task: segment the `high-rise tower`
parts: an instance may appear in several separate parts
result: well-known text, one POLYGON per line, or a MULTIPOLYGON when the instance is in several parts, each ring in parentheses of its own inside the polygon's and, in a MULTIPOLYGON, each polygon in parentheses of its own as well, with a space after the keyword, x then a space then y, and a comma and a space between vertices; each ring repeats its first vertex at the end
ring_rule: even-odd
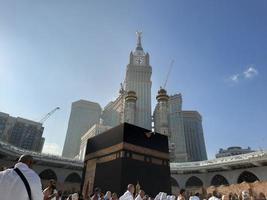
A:
POLYGON ((131 124, 135 124, 136 107, 136 103, 137 99, 136 94, 134 91, 129 91, 126 96, 125 98, 124 113, 124 122, 130 123, 131 124))
POLYGON ((101 114, 102 109, 100 105, 97 103, 84 100, 80 100, 72 103, 71 112, 69 120, 68 127, 62 154, 63 157, 73 158, 78 155, 80 150, 81 138, 88 130, 90 128, 95 124, 99 122, 101 114))
POLYGON ((137 99, 136 104, 136 114, 135 125, 151 130, 152 123, 151 116, 151 84, 152 86, 151 79, 152 69, 149 63, 149 54, 144 52, 141 42, 141 32, 137 32, 137 45, 134 51, 130 53, 130 61, 127 67, 125 82, 125 89, 128 93, 128 91, 132 91, 136 92, 137 99))
POLYGON ((202 118, 200 114, 196 111, 182 111, 184 125, 185 139, 187 152, 189 161, 194 161, 207 160, 207 156, 203 131, 202 122, 202 118))

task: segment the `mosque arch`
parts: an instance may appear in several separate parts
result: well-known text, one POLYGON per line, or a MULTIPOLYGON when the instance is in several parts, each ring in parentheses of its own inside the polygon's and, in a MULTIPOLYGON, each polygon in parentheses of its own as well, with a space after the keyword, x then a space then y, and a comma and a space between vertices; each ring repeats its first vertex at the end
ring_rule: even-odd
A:
POLYGON ((185 188, 192 187, 202 187, 203 185, 203 183, 201 179, 195 176, 191 176, 186 182, 185 186, 187 187, 185 188))
POLYGON ((259 181, 259 179, 254 173, 247 171, 243 171, 239 176, 237 182, 238 183, 246 182, 251 183, 256 182, 254 181, 259 181))
POLYGON ((179 184, 177 180, 175 178, 171 177, 170 180, 172 188, 173 187, 175 187, 180 188, 179 184))
POLYGON ((80 175, 74 172, 70 174, 66 177, 66 178, 64 182, 77 183, 81 183, 81 181, 82 181, 80 176, 78 176, 80 175))
POLYGON ((225 185, 229 185, 229 183, 227 179, 223 176, 219 174, 218 174, 214 176, 213 177, 211 181, 211 185, 216 186, 225 185))
POLYGON ((172 194, 178 195, 179 194, 180 186, 178 182, 174 177, 170 177, 171 189, 172 194))
POLYGON ((42 171, 39 175, 42 180, 48 180, 53 179, 57 181, 57 175, 56 174, 53 170, 49 169, 46 169, 42 171))

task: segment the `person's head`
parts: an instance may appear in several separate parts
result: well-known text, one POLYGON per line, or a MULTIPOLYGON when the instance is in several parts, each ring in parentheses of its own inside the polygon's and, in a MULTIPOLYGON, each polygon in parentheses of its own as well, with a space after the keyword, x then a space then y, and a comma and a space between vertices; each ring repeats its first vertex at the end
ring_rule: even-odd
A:
POLYGON ((141 190, 140 189, 139 194, 142 199, 145 195, 145 194, 144 190, 141 190))
POLYGON ((218 194, 216 190, 215 189, 212 193, 212 196, 217 197, 218 197, 218 194))
POLYGON ((250 199, 250 196, 248 191, 242 191, 241 196, 242 196, 242 200, 246 200, 250 199))
POLYGON ((94 194, 99 195, 101 193, 101 189, 97 187, 94 189, 94 194))
POLYGON ((29 168, 32 168, 33 164, 33 157, 31 155, 25 154, 23 155, 21 155, 18 161, 19 162, 26 164, 29 168))
POLYGON ((184 197, 185 193, 185 189, 181 189, 180 191, 180 195, 183 195, 184 197))
POLYGON ((227 195, 222 195, 222 200, 232 200, 232 195, 230 196, 226 194, 227 195))
POLYGON ((110 199, 111 197, 111 191, 107 191, 105 195, 105 199, 110 199))
POLYGON ((148 195, 144 195, 143 200, 148 200, 149 198, 149 196, 148 195))
POLYGON ((71 198, 72 196, 72 200, 79 200, 79 196, 78 193, 73 193, 75 194, 72 194, 71 198))
POLYGON ((212 198, 212 194, 210 193, 207 194, 207 198, 208 200, 211 196, 212 198))
POLYGON ((6 170, 6 167, 2 166, 0 166, 0 171, 2 171, 6 170))
POLYGON ((127 186, 127 190, 133 194, 135 192, 135 188, 133 184, 130 184, 127 186))
POLYGON ((62 191, 60 191, 62 190, 58 191, 58 196, 61 197, 62 195, 62 191))
POLYGON ((198 193, 199 192, 195 193, 195 196, 199 197, 201 195, 198 193))
POLYGON ((232 200, 238 200, 238 195, 236 193, 232 195, 232 200))
POLYGON ((113 193, 112 196, 112 200, 117 200, 118 198, 117 194, 115 193, 113 193))
POLYGON ((52 189, 56 189, 56 181, 54 179, 50 179, 49 182, 48 187, 52 189))

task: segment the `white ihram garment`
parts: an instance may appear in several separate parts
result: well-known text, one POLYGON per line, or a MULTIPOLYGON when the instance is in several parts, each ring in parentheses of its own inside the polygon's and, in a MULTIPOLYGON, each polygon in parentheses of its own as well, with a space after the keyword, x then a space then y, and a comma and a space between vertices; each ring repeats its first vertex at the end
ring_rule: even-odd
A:
POLYGON ((208 199, 209 200, 220 200, 220 199, 214 196, 213 196, 208 199))
MULTIPOLYGON (((0 173, 0 199, 3 200, 27 200, 29 199, 27 191, 25 186, 23 182, 16 172, 12 169, 8 169, 1 172, 0 173)), ((23 174, 27 180, 30 186, 31 190, 32 200, 43 200, 43 195, 41 186, 41 182, 39 177, 33 170, 29 168, 26 164, 20 162, 15 165, 15 168, 18 168, 23 174)))
POLYGON ((176 200, 176 199, 175 195, 171 195, 170 198, 170 200, 176 200))
POLYGON ((135 199, 136 200, 143 200, 141 196, 140 197, 140 193, 135 199))
POLYGON ((197 196, 192 196, 188 199, 191 200, 199 200, 201 199, 197 196))
POLYGON ((132 193, 127 190, 119 199, 120 200, 134 200, 133 197, 133 195, 131 194, 132 193))

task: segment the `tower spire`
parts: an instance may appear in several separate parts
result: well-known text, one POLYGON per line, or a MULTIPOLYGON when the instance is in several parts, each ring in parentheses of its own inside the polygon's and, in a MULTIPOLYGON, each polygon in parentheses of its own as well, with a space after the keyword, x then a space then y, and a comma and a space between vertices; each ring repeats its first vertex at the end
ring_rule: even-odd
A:
POLYGON ((137 37, 137 45, 136 50, 143 50, 142 46, 141 41, 142 32, 141 31, 137 31, 136 33, 137 37))

